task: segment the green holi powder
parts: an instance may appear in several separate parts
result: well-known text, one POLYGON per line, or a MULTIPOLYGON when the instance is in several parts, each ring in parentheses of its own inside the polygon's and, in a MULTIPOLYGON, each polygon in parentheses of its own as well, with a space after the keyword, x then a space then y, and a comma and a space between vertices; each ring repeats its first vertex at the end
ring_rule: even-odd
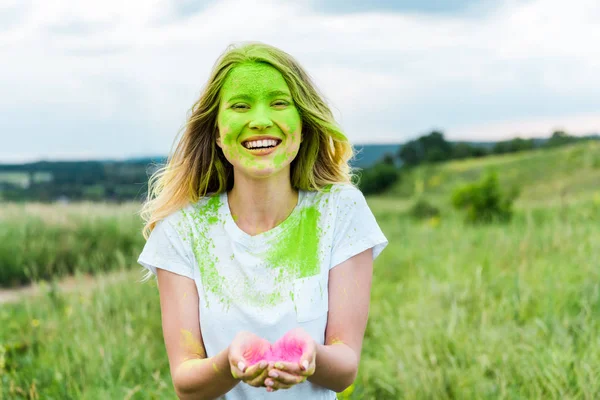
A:
MULTIPOLYGON (((215 247, 212 239, 209 233, 210 226, 216 224, 220 221, 218 215, 221 204, 219 196, 212 196, 204 205, 196 208, 193 213, 189 215, 183 210, 184 216, 188 216, 194 221, 195 225, 198 229, 198 237, 191 239, 191 246, 194 254, 197 261, 199 270, 204 287, 218 297, 223 298, 223 290, 225 283, 224 279, 218 272, 216 265, 219 261, 212 251, 215 247)), ((209 307, 209 301, 207 297, 205 300, 209 307)), ((193 230, 189 230, 190 236, 193 230)))
POLYGON ((298 110, 294 104, 287 84, 281 73, 276 69, 268 64, 256 63, 238 65, 230 71, 221 88, 218 121, 223 152, 228 160, 235 166, 242 166, 246 169, 255 169, 259 171, 270 169, 278 170, 287 166, 295 157, 298 151, 301 139, 301 132, 302 122, 298 110), (283 141, 271 156, 255 156, 242 146, 241 139, 258 134, 268 134, 276 136, 283 141), (250 133, 249 123, 272 125, 259 132, 250 133))
POLYGON ((274 164, 276 168, 280 168, 283 163, 290 158, 289 154, 287 153, 280 153, 282 154, 277 154, 273 159, 273 164, 274 164))
POLYGON ((279 236, 277 241, 266 255, 267 261, 273 268, 287 268, 296 278, 302 278, 316 275, 320 272, 319 245, 320 230, 318 225, 320 214, 319 210, 314 206, 302 208, 297 217, 299 223, 292 229, 288 229, 279 236))
MULTIPOLYGON (((231 302, 230 293, 235 293, 235 297, 242 298, 245 302, 261 307, 274 306, 290 298, 296 308, 294 292, 291 285, 295 279, 310 277, 320 273, 321 267, 319 240, 322 233, 319 224, 321 214, 316 204, 302 208, 288 217, 281 225, 281 229, 273 236, 268 239, 268 250, 257 255, 264 260, 268 276, 263 276, 256 279, 268 278, 272 284, 269 291, 257 290, 257 282, 250 280, 232 282, 228 281, 219 273, 218 264, 221 260, 214 254, 215 246, 210 230, 216 225, 224 222, 219 216, 219 211, 222 204, 220 196, 214 195, 206 201, 202 201, 190 212, 182 211, 187 221, 192 221, 197 230, 195 236, 192 229, 187 229, 191 246, 197 262, 202 283, 206 291, 212 293, 227 310, 231 302)), ((233 253, 222 262, 236 262, 233 253)), ((204 298, 207 308, 209 305, 209 298, 204 298)))

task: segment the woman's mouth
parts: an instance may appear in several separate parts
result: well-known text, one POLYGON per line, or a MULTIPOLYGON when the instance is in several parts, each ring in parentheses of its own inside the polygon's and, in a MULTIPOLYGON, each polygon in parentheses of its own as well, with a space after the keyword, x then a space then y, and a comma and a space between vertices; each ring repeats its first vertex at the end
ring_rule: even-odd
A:
POLYGON ((243 142, 242 145, 253 154, 258 155, 264 155, 269 154, 281 143, 281 139, 268 138, 256 139, 252 138, 243 142))

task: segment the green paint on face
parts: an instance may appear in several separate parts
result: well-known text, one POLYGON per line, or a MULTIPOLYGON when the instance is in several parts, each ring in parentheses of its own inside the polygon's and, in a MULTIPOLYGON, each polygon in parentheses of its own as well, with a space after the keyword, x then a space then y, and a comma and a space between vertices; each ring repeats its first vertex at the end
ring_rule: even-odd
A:
POLYGON ((280 72, 270 65, 259 63, 239 65, 230 71, 221 89, 219 110, 217 120, 219 131, 220 145, 226 158, 237 169, 252 175, 270 175, 288 169, 290 164, 296 156, 300 147, 302 124, 299 113, 293 101, 288 85, 280 72), (269 155, 258 155, 243 146, 242 143, 251 137, 268 136, 282 141, 269 155))

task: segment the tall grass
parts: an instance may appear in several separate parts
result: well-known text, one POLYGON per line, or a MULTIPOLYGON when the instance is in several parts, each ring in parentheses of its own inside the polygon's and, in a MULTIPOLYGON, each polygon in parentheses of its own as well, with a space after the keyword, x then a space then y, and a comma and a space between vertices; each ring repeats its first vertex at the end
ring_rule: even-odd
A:
POLYGON ((594 399, 600 397, 600 350, 598 346, 600 305, 600 286, 598 265, 600 260, 600 200, 569 206, 519 210, 514 221, 506 226, 464 226, 457 214, 447 213, 444 217, 418 224, 404 217, 382 219, 385 231, 390 237, 393 248, 383 253, 376 265, 370 319, 366 337, 365 352, 355 398, 467 399, 476 398, 594 399))
POLYGON ((17 304, 3 305, 0 315, 0 398, 15 399, 176 399, 170 381, 168 362, 162 339, 158 294, 155 282, 143 284, 137 283, 138 273, 129 271, 127 275, 129 280, 110 285, 102 285, 94 291, 65 294, 56 290, 56 286, 48 285, 43 298, 36 298, 17 304))
MULTIPOLYGON (((597 144, 538 153, 447 163, 431 169, 414 170, 395 190, 413 192, 411 178, 427 180, 422 193, 441 210, 441 216, 418 222, 407 215, 413 201, 409 198, 373 197, 368 201, 391 244, 375 262, 371 308, 358 379, 340 399, 600 399, 600 183, 597 144), (454 185, 478 179, 487 164, 502 164, 502 183, 521 182, 527 189, 516 205, 514 218, 506 225, 471 226, 463 224, 463 216, 449 207, 449 192, 454 185)), ((120 270, 130 279, 109 285, 100 277, 101 286, 93 291, 83 284, 80 293, 62 293, 54 283, 46 286, 45 296, 0 307, 0 399, 174 399, 162 334, 158 293, 155 282, 139 283, 140 269, 131 270, 142 247, 141 222, 135 214, 139 205, 109 206, 89 204, 77 206, 3 206, 0 213, 0 283, 67 272, 120 270)))
POLYGON ((2 204, 0 215, 0 287, 14 286, 35 280, 56 278, 76 272, 96 273, 130 265, 132 259, 143 245, 144 241, 141 231, 142 222, 136 214, 139 205, 131 204, 121 207, 114 207, 105 204, 83 203, 74 205, 2 204))
MULTIPOLYGON (((600 257, 600 199, 591 198, 570 204, 553 203, 545 207, 519 207, 513 221, 507 225, 465 226, 461 215, 445 208, 441 217, 418 223, 404 213, 410 203, 387 198, 374 198, 369 201, 391 244, 376 261, 370 318, 366 334, 359 375, 353 387, 341 398, 362 399, 592 399, 600 397, 600 349, 599 345, 600 287, 598 264, 600 257)), ((3 398, 86 399, 174 399, 162 336, 158 292, 154 282, 139 284, 140 271, 128 271, 129 280, 80 293, 63 294, 50 284, 45 297, 3 306, 0 312, 0 379, 3 398)))

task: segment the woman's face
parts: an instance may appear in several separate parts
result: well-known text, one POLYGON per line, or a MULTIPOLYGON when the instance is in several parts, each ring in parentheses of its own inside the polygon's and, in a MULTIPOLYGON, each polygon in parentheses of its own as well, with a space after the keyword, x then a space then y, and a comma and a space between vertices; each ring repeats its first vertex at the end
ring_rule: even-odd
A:
POLYGON ((217 143, 236 172, 253 177, 266 177, 282 172, 289 174, 290 164, 297 154, 300 146, 302 125, 299 113, 293 102, 289 89, 282 75, 277 69, 265 64, 243 64, 231 70, 224 83, 220 93, 220 101, 217 121, 219 132, 217 143))

